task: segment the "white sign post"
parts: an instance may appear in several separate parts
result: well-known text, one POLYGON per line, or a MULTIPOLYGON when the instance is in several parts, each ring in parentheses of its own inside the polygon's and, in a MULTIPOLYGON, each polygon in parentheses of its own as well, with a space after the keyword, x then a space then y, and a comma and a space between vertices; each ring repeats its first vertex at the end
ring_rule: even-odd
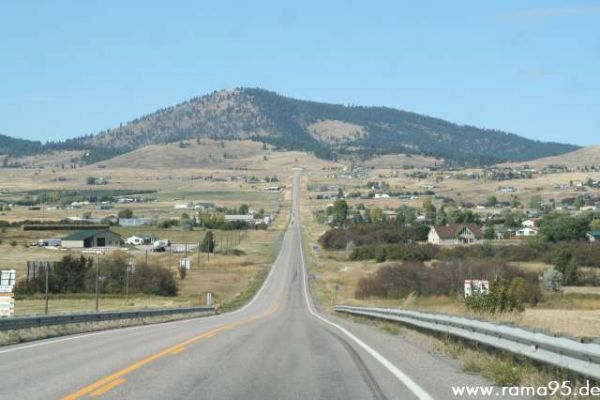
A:
POLYGON ((14 289, 16 282, 16 271, 13 269, 9 270, 0 270, 0 317, 9 317, 14 316, 14 289))
POLYGON ((191 263, 190 258, 182 258, 180 261, 180 268, 183 269, 190 270, 191 268, 191 263))
POLYGON ((205 299, 206 306, 212 306, 213 304, 213 293, 211 292, 206 292, 205 299))

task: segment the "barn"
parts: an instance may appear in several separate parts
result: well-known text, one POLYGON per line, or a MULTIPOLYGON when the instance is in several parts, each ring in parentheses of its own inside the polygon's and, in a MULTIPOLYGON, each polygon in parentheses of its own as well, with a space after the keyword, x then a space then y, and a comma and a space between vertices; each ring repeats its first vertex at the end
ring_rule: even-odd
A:
POLYGON ((83 231, 78 231, 62 239, 62 247, 71 248, 81 248, 104 247, 120 247, 122 243, 121 236, 109 230, 81 230, 83 231))

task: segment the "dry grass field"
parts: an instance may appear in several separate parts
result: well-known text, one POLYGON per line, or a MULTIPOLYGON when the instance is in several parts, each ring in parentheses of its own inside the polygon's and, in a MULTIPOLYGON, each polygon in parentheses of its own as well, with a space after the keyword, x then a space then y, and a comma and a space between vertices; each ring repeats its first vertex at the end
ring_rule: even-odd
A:
MULTIPOLYGON (((406 176, 415 170, 395 169, 396 163, 407 161, 403 156, 379 158, 360 177, 352 178, 341 175, 341 164, 320 160, 306 153, 263 150, 262 146, 243 148, 244 142, 226 142, 224 148, 232 153, 231 157, 204 168, 194 167, 206 165, 199 158, 191 161, 190 168, 131 168, 126 164, 135 160, 111 165, 107 162, 81 168, 0 169, 0 199, 13 200, 30 190, 151 190, 156 192, 142 195, 156 199, 152 202, 118 205, 108 210, 98 210, 92 206, 54 211, 46 209, 30 210, 26 207, 14 207, 9 211, 1 211, 0 220, 15 221, 26 219, 56 220, 67 217, 80 216, 86 212, 97 218, 114 215, 123 207, 131 208, 136 216, 152 218, 179 218, 183 212, 192 212, 173 208, 175 204, 187 202, 214 202, 217 206, 236 207, 245 202, 252 208, 273 212, 281 207, 280 215, 267 231, 247 231, 238 248, 246 254, 239 256, 219 254, 207 264, 202 253, 199 262, 196 253, 191 253, 192 269, 180 284, 180 295, 172 299, 141 296, 133 298, 126 305, 123 298, 103 298, 103 307, 144 307, 171 304, 199 304, 201 295, 208 290, 213 291, 218 304, 232 304, 263 276, 275 250, 273 246, 287 219, 291 168, 297 166, 304 168, 301 191, 303 205, 301 209, 311 264, 312 284, 318 300, 325 307, 333 302, 355 302, 354 293, 358 279, 375 271, 381 265, 370 262, 347 262, 345 252, 326 252, 313 246, 326 227, 313 221, 313 211, 324 208, 332 200, 316 200, 316 192, 307 192, 307 183, 315 183, 367 193, 366 183, 370 181, 386 181, 392 191, 420 192, 426 184, 434 184, 437 195, 478 202, 493 194, 500 200, 506 200, 515 195, 525 205, 534 194, 558 200, 575 194, 569 191, 556 192, 554 184, 600 177, 597 172, 574 172, 501 182, 484 180, 472 181, 454 179, 447 171, 428 172, 429 176, 423 179, 406 176), (263 192, 270 183, 251 183, 243 178, 274 176, 281 180, 277 184, 288 188, 281 194, 263 192), (105 180, 106 184, 94 186, 86 185, 87 176, 105 180), (498 192, 501 185, 512 185, 517 191, 512 194, 498 192)), ((549 297, 537 307, 508 317, 512 322, 530 326, 539 326, 557 332, 586 336, 595 333, 600 316, 589 304, 595 304, 600 294, 566 287, 563 297, 557 300, 549 297), (578 318, 586 324, 576 324, 578 318)), ((23 275, 26 260, 56 260, 65 254, 61 251, 25 247, 32 241, 42 238, 64 236, 64 232, 24 232, 16 228, 6 228, 0 235, 0 268, 14 268, 23 275)), ((184 231, 177 227, 168 229, 114 227, 123 237, 135 234, 168 238, 174 243, 198 243, 206 233, 202 230, 184 231)), ((368 300, 374 304, 386 304, 463 314, 467 312, 459 299, 412 298, 393 301, 368 300)), ((197 144, 192 140, 188 149, 169 144, 163 161, 165 165, 188 151, 200 152, 195 157, 210 157, 214 149, 224 150, 218 141, 197 144)), ((348 200, 351 205, 362 204, 384 208, 405 205, 421 207, 424 197, 403 201, 399 198, 348 200)), ((148 258, 174 270, 182 255, 154 254, 149 252, 148 258)), ((65 309, 90 307, 89 299, 65 299, 59 300, 65 309)), ((537 263, 520 263, 521 267, 540 272, 549 266, 537 263)), ((23 303, 22 312, 39 308, 39 299, 32 299, 30 305, 23 303)), ((227 232, 215 231, 218 242, 227 243, 227 232)), ((139 263, 147 256, 143 251, 130 251, 139 263)), ((136 156, 140 163, 144 160, 143 151, 152 152, 157 149, 145 148, 136 156)), ((61 309, 57 302, 54 309, 61 309)))
MULTIPOLYGON (((542 168, 551 165, 564 165, 570 168, 574 168, 595 165, 600 165, 600 146, 589 146, 562 155, 542 158, 528 162, 527 164, 535 168, 542 168)), ((510 166, 519 164, 508 163, 506 164, 500 164, 510 166)))
MULTIPOLYGON (((147 253, 135 248, 123 249, 139 263, 147 259, 171 269, 178 282, 179 294, 175 297, 134 295, 127 302, 123 296, 101 296, 100 310, 180 306, 202 304, 207 291, 213 292, 215 304, 229 308, 234 307, 251 295, 267 272, 276 252, 280 237, 289 215, 290 198, 289 189, 291 170, 289 166, 305 163, 308 168, 320 168, 309 155, 298 153, 286 159, 275 152, 273 157, 262 164, 250 157, 256 169, 213 169, 200 168, 163 170, 157 169, 120 168, 91 166, 73 169, 40 168, 36 169, 0 169, 0 200, 13 201, 20 199, 30 190, 67 191, 110 190, 151 190, 156 192, 139 195, 156 199, 151 202, 115 204, 109 210, 100 210, 92 205, 78 208, 53 210, 48 208, 51 204, 42 205, 42 209, 32 211, 26 206, 16 206, 0 212, 0 220, 8 221, 35 220, 57 221, 69 217, 81 217, 85 212, 94 218, 116 215, 120 209, 130 208, 136 216, 156 219, 179 218, 183 212, 193 216, 195 210, 175 209, 174 204, 190 202, 210 202, 220 207, 237 207, 247 203, 252 210, 262 209, 277 216, 267 230, 248 230, 240 232, 213 230, 217 243, 217 250, 238 248, 241 255, 222 254, 218 252, 208 260, 205 254, 190 250, 191 268, 183 281, 179 277, 176 269, 184 253, 147 253), (279 183, 247 183, 250 177, 260 178, 278 176, 279 183), (108 182, 103 185, 86 185, 88 175, 108 182), (283 192, 265 192, 263 188, 274 185, 284 186, 283 192)), ((33 247, 29 244, 43 238, 62 238, 71 232, 65 231, 24 231, 17 227, 7 227, 0 230, 0 269, 17 269, 17 279, 25 277, 27 260, 58 260, 70 251, 33 247)), ((111 228, 122 236, 139 235, 167 238, 177 244, 189 243, 191 248, 201 241, 206 233, 205 229, 184 230, 179 227, 163 229, 157 227, 111 228)), ((93 294, 50 296, 50 312, 89 311, 95 308, 93 294)), ((44 303, 43 296, 38 295, 17 299, 15 312, 20 315, 43 312, 44 303)), ((77 255, 79 250, 70 250, 77 255)))
MULTIPOLYGON (((326 231, 327 227, 316 222, 312 212, 323 208, 330 200, 316 200, 313 192, 307 192, 306 185, 312 177, 308 174, 309 178, 304 179, 301 193, 304 206, 301 210, 302 214, 306 246, 311 276, 311 287, 314 295, 322 308, 331 309, 331 304, 354 304, 379 306, 400 307, 480 318, 546 330, 550 332, 582 337, 600 337, 600 291, 595 288, 576 288, 566 287, 561 294, 545 293, 543 301, 535 307, 528 308, 523 312, 516 312, 502 315, 484 316, 467 310, 461 298, 450 298, 446 296, 430 297, 411 296, 401 299, 388 299, 374 298, 357 300, 354 295, 359 279, 375 272, 382 264, 378 264, 373 261, 348 261, 346 251, 325 251, 317 245, 318 237, 326 231)), ((523 262, 514 264, 528 270, 542 272, 551 266, 543 263, 523 262)), ((326 177, 322 174, 312 174, 313 179, 332 184, 348 184, 348 180, 337 180, 326 177)), ((393 205, 397 200, 380 199, 367 202, 360 200, 365 204, 393 205)), ((479 187, 468 189, 466 185, 462 190, 480 191, 479 187)))

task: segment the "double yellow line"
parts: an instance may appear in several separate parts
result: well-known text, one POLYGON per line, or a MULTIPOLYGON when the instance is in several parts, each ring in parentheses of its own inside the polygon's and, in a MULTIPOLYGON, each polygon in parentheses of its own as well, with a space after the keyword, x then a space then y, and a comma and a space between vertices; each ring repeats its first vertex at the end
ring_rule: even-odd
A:
POLYGON ((63 400, 75 400, 88 395, 95 397, 99 397, 114 388, 126 382, 124 376, 150 363, 168 355, 174 355, 182 352, 189 345, 205 339, 211 338, 219 333, 241 326, 272 315, 280 309, 281 305, 278 301, 268 310, 264 313, 250 318, 233 323, 225 324, 196 336, 144 358, 124 368, 64 397, 63 400))

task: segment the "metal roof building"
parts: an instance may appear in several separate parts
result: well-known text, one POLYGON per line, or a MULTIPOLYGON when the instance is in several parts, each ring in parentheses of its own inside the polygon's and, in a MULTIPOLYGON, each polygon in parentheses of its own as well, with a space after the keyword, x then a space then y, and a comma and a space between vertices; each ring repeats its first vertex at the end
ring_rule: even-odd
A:
POLYGON ((109 230, 82 230, 65 237, 62 240, 62 246, 68 248, 80 248, 103 247, 120 247, 122 242, 121 236, 109 230))

